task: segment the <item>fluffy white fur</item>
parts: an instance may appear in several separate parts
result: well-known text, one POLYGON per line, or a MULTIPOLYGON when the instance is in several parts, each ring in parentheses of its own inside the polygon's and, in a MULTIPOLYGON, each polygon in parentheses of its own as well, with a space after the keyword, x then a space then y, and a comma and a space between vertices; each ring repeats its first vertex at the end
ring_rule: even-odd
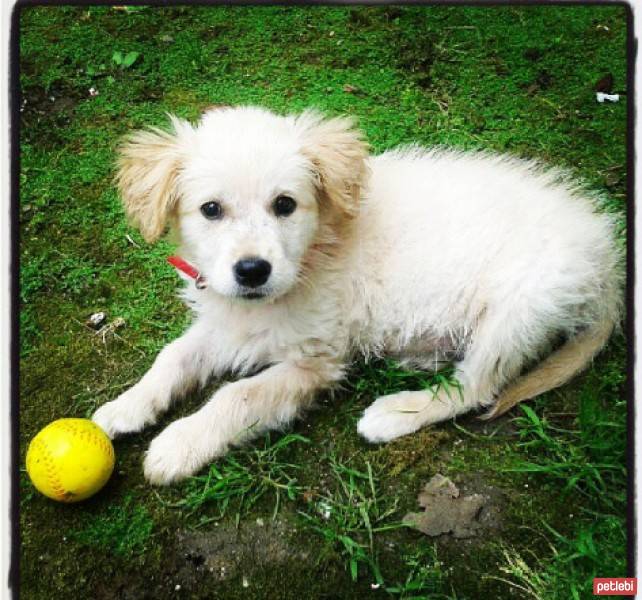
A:
POLYGON ((461 392, 450 395, 443 389, 395 394, 377 399, 358 422, 358 432, 371 442, 387 441, 465 412, 499 402, 498 411, 562 383, 586 365, 607 339, 619 316, 621 269, 610 218, 597 212, 594 200, 562 173, 508 157, 410 147, 370 157, 361 136, 348 119, 323 119, 315 113, 281 117, 257 107, 211 109, 196 126, 173 118, 172 132, 153 130, 132 134, 120 149, 119 184, 127 211, 149 241, 157 238, 169 224, 179 236, 180 254, 202 271, 209 287, 199 291, 189 282, 182 293, 195 312, 194 322, 184 335, 166 347, 141 381, 114 401, 100 407, 92 418, 112 436, 140 430, 153 422, 179 397, 211 377, 233 372, 245 377, 222 386, 197 413, 170 424, 151 444, 143 465, 148 481, 163 485, 190 475, 231 447, 267 429, 283 427, 312 402, 315 392, 336 385, 356 353, 391 356, 419 368, 430 369, 454 359, 461 392), (232 275, 235 262, 251 255, 272 263, 270 279, 258 289, 265 297, 249 301, 232 275), (289 217, 276 217, 271 204, 280 193, 296 199, 297 209, 289 217), (224 217, 211 222, 200 213, 200 205, 211 200, 221 202, 224 217), (562 335, 568 342, 520 380, 522 370, 547 354, 562 335))

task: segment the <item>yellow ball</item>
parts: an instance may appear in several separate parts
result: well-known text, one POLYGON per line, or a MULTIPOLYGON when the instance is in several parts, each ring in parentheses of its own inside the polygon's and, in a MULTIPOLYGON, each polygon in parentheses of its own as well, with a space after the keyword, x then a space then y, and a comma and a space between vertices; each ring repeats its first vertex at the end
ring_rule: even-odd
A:
POLYGON ((41 430, 33 439, 28 448, 26 459, 27 472, 35 487, 44 495, 55 500, 69 503, 83 500, 93 495, 105 485, 112 473, 115 461, 115 453, 110 439, 99 427, 90 420, 77 418, 67 418, 54 421, 41 430))

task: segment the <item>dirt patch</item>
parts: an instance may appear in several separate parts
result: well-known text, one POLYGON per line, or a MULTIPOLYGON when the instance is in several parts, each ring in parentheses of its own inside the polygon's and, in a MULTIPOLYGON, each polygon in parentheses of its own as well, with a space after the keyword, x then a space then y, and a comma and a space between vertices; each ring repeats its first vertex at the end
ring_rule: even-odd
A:
POLYGON ((177 545, 179 565, 176 577, 177 581, 189 581, 199 574, 207 574, 210 579, 220 581, 239 576, 248 584, 255 572, 268 566, 285 563, 295 559, 305 561, 309 557, 307 552, 296 546, 290 540, 291 534, 295 531, 282 521, 266 522, 259 518, 253 523, 247 524, 237 529, 231 526, 220 526, 205 532, 181 531, 177 532, 177 545))
POLYGON ((25 86, 21 92, 21 105, 20 103, 22 137, 24 142, 37 144, 46 148, 56 146, 62 142, 62 137, 57 130, 68 128, 71 123, 75 107, 83 96, 83 92, 71 86, 60 83, 53 83, 48 90, 38 85, 25 86))
POLYGON ((417 84, 423 88, 429 88, 432 83, 432 70, 436 57, 435 43, 432 37, 425 35, 413 37, 404 32, 400 32, 395 42, 397 64, 400 69, 412 75, 417 84))

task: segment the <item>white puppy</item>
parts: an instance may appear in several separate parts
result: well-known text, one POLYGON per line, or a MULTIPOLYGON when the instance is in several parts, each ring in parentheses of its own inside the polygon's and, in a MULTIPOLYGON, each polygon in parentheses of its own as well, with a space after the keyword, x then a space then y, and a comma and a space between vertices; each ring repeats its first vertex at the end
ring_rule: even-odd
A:
POLYGON ((511 158, 411 147, 369 158, 366 144, 347 118, 326 119, 313 112, 283 117, 255 107, 209 109, 196 126, 172 117, 173 131, 152 130, 131 134, 120 150, 119 185, 127 212, 149 242, 158 238, 169 224, 178 236, 181 257, 198 269, 207 287, 187 286, 183 295, 195 311, 195 321, 182 337, 165 347, 141 382, 97 410, 92 418, 112 436, 138 431, 157 420, 173 400, 211 377, 233 372, 246 377, 220 387, 199 412, 170 424, 151 444, 143 465, 148 480, 161 485, 190 476, 230 447, 269 429, 283 427, 311 403, 316 391, 338 384, 355 354, 388 355, 419 368, 430 369, 453 360, 460 389, 401 392, 376 399, 358 423, 358 432, 371 442, 387 441, 476 408, 492 406, 494 415, 561 384, 585 367, 608 339, 620 313, 622 272, 611 219, 596 212, 595 201, 562 173, 511 158), (520 379, 520 372, 551 351, 561 338, 566 342, 520 379))

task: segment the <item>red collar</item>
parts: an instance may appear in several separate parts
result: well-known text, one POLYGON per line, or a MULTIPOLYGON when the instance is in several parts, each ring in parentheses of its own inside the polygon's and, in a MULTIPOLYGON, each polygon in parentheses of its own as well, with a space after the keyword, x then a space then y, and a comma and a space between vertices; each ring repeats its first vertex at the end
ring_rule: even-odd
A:
POLYGON ((195 280, 195 287, 198 289, 202 289, 206 287, 205 279, 195 267, 178 256, 168 256, 167 262, 190 277, 195 280))

